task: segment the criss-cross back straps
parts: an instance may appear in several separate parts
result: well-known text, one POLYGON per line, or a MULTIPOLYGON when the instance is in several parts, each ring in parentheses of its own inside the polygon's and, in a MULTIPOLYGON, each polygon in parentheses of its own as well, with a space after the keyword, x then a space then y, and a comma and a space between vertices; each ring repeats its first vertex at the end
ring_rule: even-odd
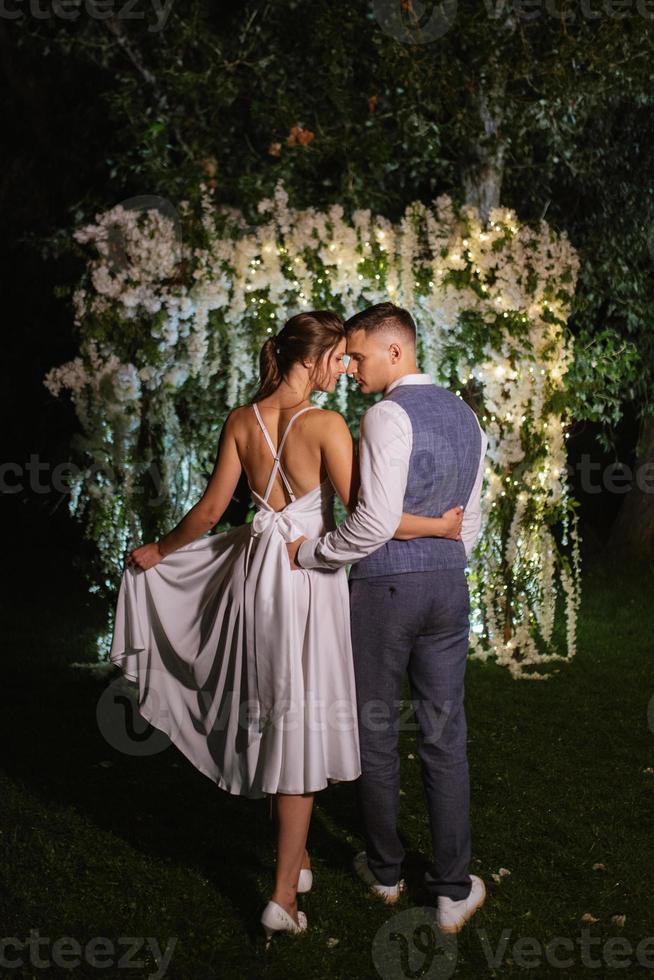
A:
POLYGON ((255 401, 253 407, 264 436, 274 458, 274 463, 263 498, 267 502, 275 477, 278 469, 292 501, 296 499, 295 495, 286 476, 281 465, 280 458, 287 436, 294 421, 302 414, 313 409, 319 408, 316 406, 309 406, 302 409, 293 415, 289 421, 282 436, 278 449, 276 450, 255 401))

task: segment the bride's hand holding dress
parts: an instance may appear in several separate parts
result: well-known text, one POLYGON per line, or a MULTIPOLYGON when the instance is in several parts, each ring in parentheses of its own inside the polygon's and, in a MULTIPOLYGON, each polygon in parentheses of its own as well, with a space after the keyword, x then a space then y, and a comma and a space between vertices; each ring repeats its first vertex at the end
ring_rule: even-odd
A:
POLYGON ((125 561, 126 567, 132 567, 144 571, 151 568, 164 558, 159 548, 158 543, 154 542, 142 545, 132 550, 128 555, 125 561))
POLYGON ((168 555, 204 535, 216 525, 227 508, 237 487, 242 471, 236 436, 238 409, 234 409, 228 416, 221 430, 214 467, 202 497, 188 512, 173 530, 156 542, 144 544, 132 550, 126 558, 126 566, 145 571, 151 568, 168 555))

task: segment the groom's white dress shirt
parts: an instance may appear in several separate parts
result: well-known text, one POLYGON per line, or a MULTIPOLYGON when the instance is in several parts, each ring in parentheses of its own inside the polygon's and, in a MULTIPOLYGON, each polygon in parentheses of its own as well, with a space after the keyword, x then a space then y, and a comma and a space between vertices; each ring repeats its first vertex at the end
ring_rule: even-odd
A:
MULTIPOLYGON (((297 563, 304 568, 337 568, 347 563, 357 562, 393 538, 402 516, 413 439, 410 419, 404 408, 394 400, 382 399, 369 408, 362 417, 359 446, 360 489, 355 509, 341 524, 324 536, 303 541, 297 553, 297 563)), ((465 507, 461 534, 467 558, 479 532, 481 524, 481 493, 488 438, 481 428, 481 451, 478 471, 469 501, 459 501, 465 507)), ((406 374, 393 382, 385 390, 386 395, 401 384, 433 384, 429 373, 406 374)))

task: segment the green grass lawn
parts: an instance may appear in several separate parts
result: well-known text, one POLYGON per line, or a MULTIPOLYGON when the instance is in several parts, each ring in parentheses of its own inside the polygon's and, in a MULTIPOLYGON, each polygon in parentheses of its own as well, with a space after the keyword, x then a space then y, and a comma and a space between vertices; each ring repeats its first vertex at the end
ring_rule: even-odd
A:
MULTIPOLYGON (((97 936, 112 941, 116 955, 101 954, 113 966, 95 967, 84 957, 74 976, 141 977, 158 974, 153 949, 173 951, 164 976, 192 980, 239 977, 376 978, 373 950, 385 977, 577 977, 614 975, 606 957, 632 962, 622 975, 649 976, 654 968, 654 938, 648 951, 650 970, 636 962, 636 946, 654 933, 651 893, 654 786, 654 738, 648 726, 648 704, 654 693, 652 568, 586 567, 577 657, 546 682, 514 681, 504 669, 471 661, 466 676, 472 804, 473 856, 471 870, 486 880, 487 902, 455 941, 456 962, 446 962, 429 930, 414 930, 422 915, 421 874, 429 855, 429 833, 413 733, 403 733, 401 831, 406 846, 409 892, 393 910, 369 897, 349 869, 352 856, 362 845, 351 783, 334 786, 318 795, 310 836, 315 889, 301 901, 310 924, 303 937, 278 936, 265 953, 258 918, 272 888, 273 834, 266 803, 230 797, 192 767, 173 746, 147 757, 127 755, 108 745, 96 721, 97 704, 108 683, 69 669, 69 663, 91 659, 93 630, 103 622, 103 606, 75 582, 64 581, 39 596, 6 598, 3 614, 5 653, 2 723, 3 771, 0 775, 0 936, 28 940, 31 930, 48 940, 39 951, 46 961, 57 938, 72 937, 83 947, 97 936), (542 948, 557 937, 573 942, 572 951, 557 949, 569 966, 556 969, 542 953, 513 946, 532 937, 542 948), (628 945, 604 951, 609 937, 624 937, 628 945), (583 929, 594 943, 585 955, 580 944, 583 929), (490 877, 502 867, 511 871, 497 883, 490 877), (396 956, 403 945, 408 950, 404 968, 396 956), (586 926, 581 920, 587 912, 599 921, 586 926), (611 922, 614 915, 627 916, 623 926, 611 922), (144 937, 140 949, 125 937, 144 937), (585 965, 581 956, 590 954, 597 966, 585 965), (486 958, 498 950, 495 968, 486 958)), ((23 967, 0 967, 0 977, 69 976, 70 968, 31 966, 28 952, 7 951, 24 959, 23 967)))

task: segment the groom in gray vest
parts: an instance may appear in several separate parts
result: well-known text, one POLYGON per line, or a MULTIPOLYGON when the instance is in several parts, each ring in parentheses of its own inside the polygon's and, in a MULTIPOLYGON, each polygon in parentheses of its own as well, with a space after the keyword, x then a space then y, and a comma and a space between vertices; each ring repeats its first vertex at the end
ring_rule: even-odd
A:
POLYGON ((464 708, 464 676, 468 652, 470 603, 465 567, 480 526, 480 499, 487 440, 472 409, 452 392, 434 384, 430 376, 419 372, 416 363, 416 327, 409 312, 386 302, 354 315, 346 324, 348 371, 364 393, 385 392, 362 416, 359 443, 360 489, 356 508, 342 524, 319 539, 299 539, 287 546, 293 567, 334 569, 350 562, 351 629, 356 686, 362 773, 356 785, 366 836, 366 850, 355 857, 355 868, 374 894, 393 904, 405 886, 400 872, 405 853, 397 831, 400 785, 398 740, 401 687, 407 672, 419 729, 418 749, 432 835, 433 863, 424 880, 434 900, 438 925, 444 932, 457 932, 485 901, 484 881, 468 871, 471 854, 466 718, 464 708), (465 508, 460 540, 432 537, 393 539, 403 512, 435 518, 457 504, 465 508))

